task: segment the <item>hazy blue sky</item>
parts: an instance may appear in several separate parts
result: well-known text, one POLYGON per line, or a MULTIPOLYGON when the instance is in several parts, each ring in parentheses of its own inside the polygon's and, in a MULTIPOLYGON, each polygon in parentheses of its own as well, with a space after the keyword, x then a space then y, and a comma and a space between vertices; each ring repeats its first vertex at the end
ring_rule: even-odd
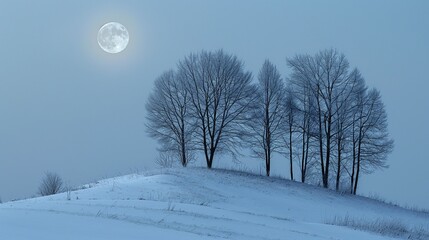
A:
POLYGON ((298 53, 314 53, 322 49, 333 47, 345 53, 352 65, 359 68, 370 86, 377 87, 381 92, 387 108, 391 134, 395 141, 395 149, 389 159, 390 169, 363 178, 360 190, 365 193, 376 192, 382 197, 403 203, 429 208, 429 162, 428 153, 429 119, 428 79, 429 61, 429 1, 423 1, 251 1, 245 0, 179 1, 25 1, 2 1, 0 17, 2 23, 0 57, 0 195, 4 200, 32 195, 36 192, 42 174, 47 170, 56 171, 73 185, 154 166, 153 160, 156 155, 156 144, 146 136, 144 129, 145 115, 144 105, 156 77, 163 71, 174 67, 179 59, 191 52, 222 48, 244 60, 246 68, 256 74, 266 57, 276 64, 285 77, 289 72, 284 59, 298 53), (96 41, 98 30, 105 22, 118 21, 127 27, 130 34, 130 43, 125 51, 116 55, 107 54, 100 49, 96 41))

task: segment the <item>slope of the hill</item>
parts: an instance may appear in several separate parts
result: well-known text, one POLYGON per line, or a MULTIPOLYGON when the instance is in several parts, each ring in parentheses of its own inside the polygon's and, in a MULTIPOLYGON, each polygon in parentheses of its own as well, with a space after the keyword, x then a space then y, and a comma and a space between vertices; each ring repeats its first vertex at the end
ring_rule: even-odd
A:
MULTIPOLYGON (((385 204, 367 198, 338 194, 332 191, 290 181, 235 172, 194 168, 156 171, 149 173, 128 175, 104 180, 85 186, 81 189, 56 195, 0 204, 0 239, 148 239, 332 239, 392 239, 394 234, 382 235, 352 228, 327 224, 335 218, 345 217, 370 224, 374 221, 382 222, 394 220, 406 229, 420 229, 426 232, 429 228, 429 214, 416 212, 385 204)), ((404 238, 410 237, 408 232, 400 232, 397 237, 404 238)), ((426 239, 424 234, 415 239, 426 239)))

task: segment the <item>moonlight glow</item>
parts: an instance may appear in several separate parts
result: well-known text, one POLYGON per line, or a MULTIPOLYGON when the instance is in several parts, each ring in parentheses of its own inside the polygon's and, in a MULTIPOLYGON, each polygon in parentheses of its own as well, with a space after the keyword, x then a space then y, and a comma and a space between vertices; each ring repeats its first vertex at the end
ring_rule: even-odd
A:
POLYGON ((105 51, 109 53, 118 53, 122 51, 127 47, 129 40, 129 35, 127 30, 122 24, 115 22, 109 22, 101 27, 98 33, 97 40, 100 47, 105 51))

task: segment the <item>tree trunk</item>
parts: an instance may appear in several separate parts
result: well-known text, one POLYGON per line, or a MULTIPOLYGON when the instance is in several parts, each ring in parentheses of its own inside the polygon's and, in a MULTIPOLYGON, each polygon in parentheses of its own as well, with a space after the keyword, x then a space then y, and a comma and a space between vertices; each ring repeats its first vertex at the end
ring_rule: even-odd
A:
POLYGON ((268 144, 266 152, 266 176, 270 176, 270 167, 271 153, 269 144, 268 144))
POLYGON ((310 144, 310 136, 307 132, 307 138, 305 144, 305 152, 304 167, 304 171, 302 172, 304 172, 303 176, 305 176, 301 179, 304 184, 305 180, 306 175, 307 177, 307 172, 308 156, 308 151, 310 144))
POLYGON ((267 160, 266 165, 266 176, 270 176, 270 160, 267 160))
POLYGON ((353 194, 356 195, 358 183, 360 170, 361 157, 361 153, 362 135, 362 130, 360 130, 358 142, 357 162, 356 177, 355 176, 354 187, 353 194))
POLYGON ((208 151, 209 151, 207 146, 207 142, 205 138, 204 138, 203 142, 204 148, 204 152, 206 160, 207 167, 210 168, 211 168, 211 161, 212 157, 213 156, 209 155, 208 151))
POLYGON ((289 151, 290 167, 290 177, 292 181, 294 181, 293 170, 293 157, 292 146, 293 148, 292 139, 292 125, 290 125, 289 128, 289 151))
POLYGON ((340 180, 341 172, 341 137, 338 137, 338 147, 337 156, 338 154, 337 163, 337 169, 336 186, 336 191, 339 191, 340 180))
MULTIPOLYGON (((306 145, 305 142, 305 131, 304 129, 302 136, 302 148, 301 165, 301 182, 305 183, 305 174, 306 176, 305 172, 306 170, 305 161, 305 150, 306 152, 305 145, 306 145)), ((305 127, 304 128, 305 130, 305 127)))
POLYGON ((207 162, 207 166, 210 170, 212 168, 212 164, 214 157, 214 153, 215 151, 212 147, 210 150, 210 154, 209 161, 207 162))
POLYGON ((186 152, 185 137, 185 133, 184 122, 182 118, 181 137, 181 162, 183 167, 186 167, 187 165, 186 152))
MULTIPOLYGON (((353 126, 352 133, 353 148, 352 159, 352 169, 350 181, 350 193, 353 194, 354 178, 355 171, 356 159, 356 148, 355 131, 355 124, 353 123, 352 128, 353 126)), ((354 123, 355 119, 353 119, 353 121, 354 123)))
POLYGON ((359 178, 360 166, 360 161, 358 158, 357 164, 356 177, 354 183, 354 185, 353 194, 356 195, 358 183, 359 178))
POLYGON ((266 176, 270 176, 270 152, 268 146, 267 149, 265 150, 265 154, 266 170, 266 176))
MULTIPOLYGON (((265 131, 266 135, 265 139, 266 147, 265 153, 266 151, 266 175, 269 176, 270 176, 270 170, 271 150, 271 138, 270 119, 270 114, 269 110, 270 106, 268 99, 265 100, 265 131)), ((266 98, 268 97, 268 87, 266 90, 266 98)))
POLYGON ((181 158, 182 166, 185 167, 187 166, 186 152, 186 148, 184 143, 182 143, 182 152, 181 150, 182 154, 182 160, 181 158))
MULTIPOLYGON (((322 116, 320 104, 320 99, 317 99, 318 109, 318 115, 319 121, 318 125, 319 129, 319 147, 320 161, 322 177, 322 181, 324 185, 325 176, 325 172, 323 148, 322 129, 322 116)), ((318 91, 320 91, 319 87, 318 86, 318 91)))
POLYGON ((332 118, 330 113, 329 112, 328 121, 328 129, 326 139, 326 161, 325 159, 326 163, 325 166, 326 166, 325 171, 325 175, 323 185, 324 188, 328 188, 329 186, 329 171, 330 163, 331 145, 331 124, 332 118))
POLYGON ((271 154, 271 148, 270 143, 268 139, 269 139, 269 133, 268 136, 267 142, 266 159, 266 175, 269 176, 270 176, 270 170, 271 154))

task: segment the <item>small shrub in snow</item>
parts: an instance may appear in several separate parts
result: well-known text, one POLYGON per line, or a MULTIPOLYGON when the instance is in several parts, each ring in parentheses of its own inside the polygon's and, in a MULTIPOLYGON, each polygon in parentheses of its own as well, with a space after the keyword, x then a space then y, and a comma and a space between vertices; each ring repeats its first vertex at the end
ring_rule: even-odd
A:
POLYGON ((71 199, 71 192, 76 189, 74 189, 74 188, 70 186, 71 185, 67 183, 63 189, 65 193, 66 191, 66 200, 70 201, 71 199))
POLYGON ((41 184, 39 187, 39 194, 43 196, 51 195, 54 194, 58 193, 62 190, 63 186, 63 181, 59 175, 55 173, 49 172, 47 172, 42 180, 41 184))
POLYGON ((175 161, 174 157, 170 154, 164 153, 160 153, 158 157, 156 158, 155 162, 159 167, 164 168, 169 168, 173 167, 175 161))
POLYGON ((66 199, 70 201, 71 199, 71 190, 69 187, 67 190, 67 194, 66 199))
POLYGON ((165 210, 170 211, 174 211, 175 207, 174 203, 173 205, 171 201, 169 201, 168 204, 167 209, 165 210))

